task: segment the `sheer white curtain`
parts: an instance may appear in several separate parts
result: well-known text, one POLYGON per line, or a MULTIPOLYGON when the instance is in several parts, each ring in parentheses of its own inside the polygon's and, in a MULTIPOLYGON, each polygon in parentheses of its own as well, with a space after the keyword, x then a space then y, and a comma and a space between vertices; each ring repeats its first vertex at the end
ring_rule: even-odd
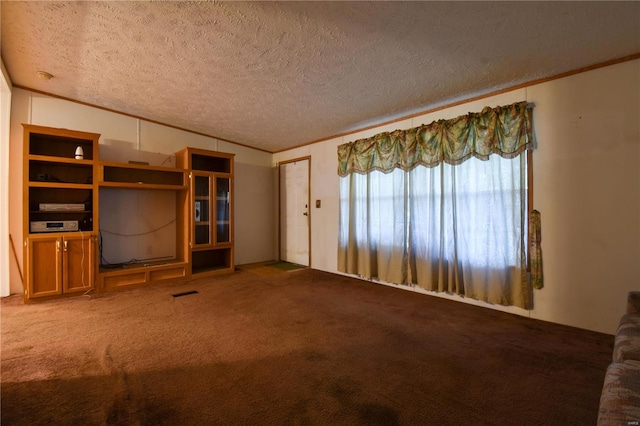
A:
POLYGON ((407 184, 405 172, 398 168, 387 174, 377 171, 366 174, 354 174, 340 179, 341 191, 339 251, 342 261, 350 272, 368 278, 376 277, 386 282, 403 283, 407 281, 407 215, 406 198, 407 184))
POLYGON ((398 169, 386 174, 376 170, 365 174, 352 173, 340 178, 340 209, 339 270, 397 284, 414 284, 428 290, 460 294, 472 298, 502 305, 514 305, 527 308, 531 305, 526 276, 526 154, 522 153, 511 160, 492 154, 487 161, 473 158, 454 166, 444 163, 432 168, 418 166, 409 171, 398 169))
POLYGON ((410 267, 414 283, 428 290, 450 292, 493 303, 529 307, 529 294, 526 283, 526 153, 511 160, 493 154, 487 162, 473 158, 457 166, 445 164, 430 169, 418 167, 409 173, 411 181, 409 196, 410 212, 409 244, 411 248, 410 267))

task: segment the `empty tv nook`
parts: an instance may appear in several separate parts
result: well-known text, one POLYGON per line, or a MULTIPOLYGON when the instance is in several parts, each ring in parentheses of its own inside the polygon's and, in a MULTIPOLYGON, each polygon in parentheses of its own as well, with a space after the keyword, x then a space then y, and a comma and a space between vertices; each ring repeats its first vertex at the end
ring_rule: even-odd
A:
POLYGON ((186 279, 232 272, 234 268, 233 213, 234 154, 186 147, 175 154, 175 167, 150 166, 146 164, 105 162, 99 161, 99 134, 24 124, 23 226, 25 270, 24 299, 30 301, 68 295, 133 287, 169 280, 186 279))

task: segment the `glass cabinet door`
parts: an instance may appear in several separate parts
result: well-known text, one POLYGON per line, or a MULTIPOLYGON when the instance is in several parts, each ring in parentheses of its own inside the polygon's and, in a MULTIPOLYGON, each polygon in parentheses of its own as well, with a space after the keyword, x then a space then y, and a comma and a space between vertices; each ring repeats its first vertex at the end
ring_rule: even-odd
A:
POLYGON ((211 177, 206 175, 194 175, 194 182, 194 236, 193 240, 195 245, 206 245, 211 244, 211 208, 210 204, 211 184, 211 177))
POLYGON ((230 179, 217 177, 216 180, 216 242, 221 243, 230 242, 230 183, 230 179))

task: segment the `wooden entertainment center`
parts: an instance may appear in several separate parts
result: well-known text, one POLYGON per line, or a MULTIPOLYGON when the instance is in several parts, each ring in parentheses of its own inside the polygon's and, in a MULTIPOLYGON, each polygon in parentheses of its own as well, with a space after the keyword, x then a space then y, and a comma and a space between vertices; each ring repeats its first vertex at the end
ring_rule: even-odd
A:
POLYGON ((185 148, 175 154, 176 168, 98 161, 99 134, 24 124, 24 162, 23 223, 25 271, 24 300, 29 301, 66 295, 133 287, 167 280, 186 279, 232 272, 234 268, 233 213, 234 154, 191 148, 185 148), (99 209, 101 191, 169 191, 175 199, 175 256, 170 259, 137 261, 119 265, 102 264, 99 209))

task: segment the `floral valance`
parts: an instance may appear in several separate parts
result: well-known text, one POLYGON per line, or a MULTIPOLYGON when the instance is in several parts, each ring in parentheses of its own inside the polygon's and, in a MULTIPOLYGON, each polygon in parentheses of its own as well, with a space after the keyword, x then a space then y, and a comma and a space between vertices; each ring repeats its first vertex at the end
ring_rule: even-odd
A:
POLYGON ((354 172, 363 174, 375 170, 387 173, 397 168, 409 170, 419 165, 433 167, 445 162, 449 164, 459 164, 472 157, 486 160, 492 153, 507 158, 512 158, 533 147, 531 115, 526 102, 520 102, 511 105, 492 108, 486 107, 479 113, 472 113, 449 120, 440 120, 411 129, 380 133, 372 137, 348 143, 338 146, 339 176, 346 176, 354 172))

